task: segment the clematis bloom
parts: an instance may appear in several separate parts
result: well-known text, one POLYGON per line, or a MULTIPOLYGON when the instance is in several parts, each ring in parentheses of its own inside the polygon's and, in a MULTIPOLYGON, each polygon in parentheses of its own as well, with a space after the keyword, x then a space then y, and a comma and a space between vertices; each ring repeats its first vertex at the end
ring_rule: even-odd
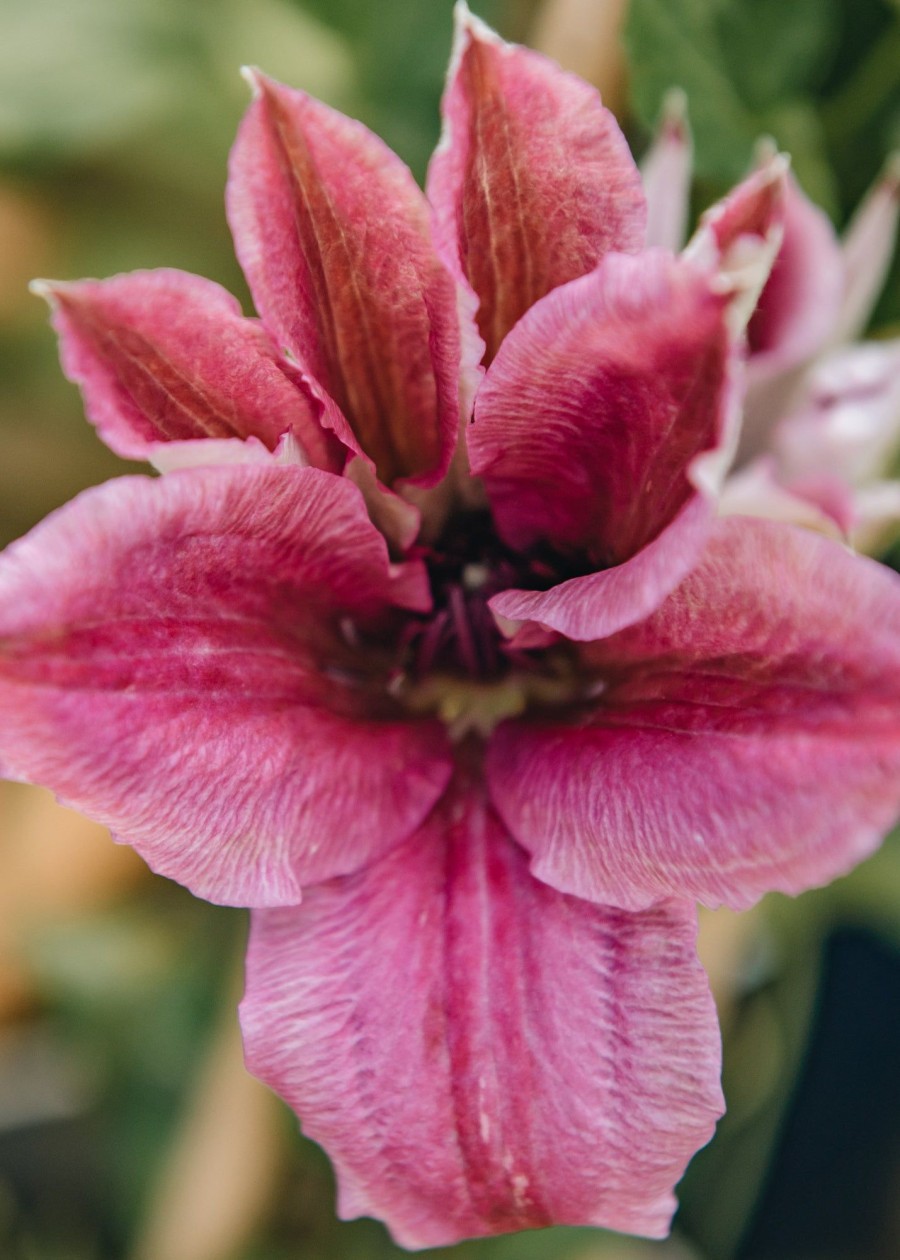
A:
POLYGON ((743 324, 777 246, 785 171, 776 163, 744 184, 709 218, 694 256, 646 246, 641 180, 615 124, 593 91, 530 51, 504 44, 462 8, 427 201, 398 159, 360 125, 254 71, 253 100, 232 154, 228 217, 261 321, 245 320, 228 294, 203 279, 167 271, 45 287, 70 373, 102 438, 122 454, 152 459, 163 478, 128 477, 85 493, 0 557, 0 757, 8 773, 46 784, 201 896, 254 909, 242 1019, 250 1068, 285 1096, 335 1161, 342 1215, 379 1215, 407 1247, 564 1221, 664 1236, 675 1204, 672 1187, 722 1110, 716 1013, 694 950, 694 900, 745 906, 773 887, 792 893, 832 878, 873 849, 900 805, 900 594, 895 576, 822 538, 765 521, 715 518, 715 497, 735 436, 743 324))

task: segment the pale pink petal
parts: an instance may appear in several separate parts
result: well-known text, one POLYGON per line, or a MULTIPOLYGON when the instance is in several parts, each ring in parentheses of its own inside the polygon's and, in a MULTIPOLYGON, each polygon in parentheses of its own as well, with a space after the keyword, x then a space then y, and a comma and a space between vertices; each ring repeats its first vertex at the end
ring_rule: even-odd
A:
POLYGON ((785 155, 774 153, 766 158, 759 168, 721 200, 705 212, 695 233, 685 248, 684 256, 703 268, 718 270, 724 287, 731 293, 730 320, 735 336, 743 331, 751 317, 770 274, 782 240, 783 234, 789 163, 785 155))
POLYGON ((150 453, 150 462, 157 471, 164 473, 188 469, 243 464, 309 467, 309 463, 292 433, 286 432, 272 451, 256 438, 191 439, 157 444, 150 453))
POLYGON ((609 250, 637 250, 643 245, 646 215, 640 177, 614 117, 602 106, 597 91, 539 54, 503 41, 458 4, 456 41, 443 102, 444 133, 429 170, 428 191, 435 210, 437 240, 443 256, 480 300, 476 321, 486 345, 486 362, 492 361, 504 336, 531 305, 555 287, 590 271, 609 250))
MULTIPOLYGON (((595 272, 558 289, 538 303, 507 338, 480 391, 468 440, 473 473, 483 477, 501 537, 517 550, 548 549, 558 558, 561 573, 607 569, 607 574, 590 576, 591 589, 616 589, 610 608, 644 590, 634 615, 641 616, 673 586, 692 561, 691 551, 704 515, 692 469, 698 458, 705 459, 729 443, 734 394, 725 311, 726 300, 710 277, 663 251, 647 251, 638 257, 610 254, 595 272), (695 538, 677 543, 662 536, 677 522, 695 538), (631 576, 613 574, 627 561, 639 565, 631 576), (654 551, 642 560, 631 560, 653 543, 654 551), (670 585, 659 586, 672 565, 670 585)), ((570 634, 572 626, 522 607, 546 610, 559 602, 557 593, 506 593, 492 606, 506 618, 531 617, 570 634)), ((586 625, 577 637, 595 637, 610 631, 586 625)), ((569 588, 577 602, 580 587, 569 588)))
POLYGON ((703 561, 649 620, 584 650, 584 665, 593 672, 600 696, 573 724, 505 723, 494 734, 487 763, 492 797, 514 835, 534 855, 533 873, 564 891, 635 910, 674 894, 744 908, 770 889, 796 893, 840 875, 874 849, 900 810, 900 577, 817 535, 766 521, 730 518, 720 521, 703 561))
MULTIPOLYGON (((405 553, 417 537, 421 523, 421 515, 417 507, 378 481, 371 463, 364 455, 350 458, 344 473, 358 488, 364 499, 370 519, 391 546, 401 553, 405 553)), ((422 491, 424 495, 435 491, 422 491)))
POLYGON ((884 284, 895 250, 900 219, 900 153, 895 153, 888 163, 883 174, 858 208, 843 238, 842 247, 846 284, 839 316, 832 335, 835 343, 852 340, 864 331, 884 284))
POLYGON ((568 897, 533 880, 524 855, 479 801, 451 797, 412 841, 356 876, 310 889, 302 907, 254 915, 242 1014, 248 1066, 296 1108, 306 1133, 326 1147, 338 1174, 340 1215, 381 1217, 405 1247, 445 1245, 470 1237, 557 1223, 589 1224, 664 1237, 675 1205, 672 1189, 693 1151, 708 1140, 723 1105, 718 1083, 719 1047, 714 1008, 694 950, 695 915, 687 902, 672 902, 636 916, 568 897))
POLYGON ((341 466, 337 442, 319 425, 320 408, 256 322, 243 318, 237 300, 214 282, 178 270, 162 269, 119 275, 106 280, 65 283, 38 282, 34 287, 50 301, 65 373, 82 387, 87 414, 109 446, 125 458, 152 459, 161 445, 195 440, 256 438, 271 451, 285 432, 293 433, 310 464, 335 470, 341 466))
POLYGON ((751 354, 751 371, 755 374, 781 371, 802 362, 820 349, 828 339, 837 320, 845 279, 844 264, 836 235, 828 217, 806 197, 795 180, 789 176, 786 185, 784 204, 784 234, 771 272, 747 327, 748 344, 751 354))
POLYGON ((647 225, 646 244, 650 247, 659 246, 675 252, 683 247, 689 217, 693 148, 687 117, 686 97, 680 89, 673 89, 666 97, 657 133, 641 164, 641 174, 647 202, 647 225))
POLYGON ((840 482, 818 487, 789 485, 780 480, 773 456, 762 456, 743 467, 725 481, 718 503, 720 516, 755 516, 812 529, 840 540, 847 537, 853 520, 852 493, 847 485, 840 482))
POLYGON ((426 608, 430 597, 421 568, 390 566, 384 541, 370 524, 359 492, 347 481, 309 468, 247 465, 172 473, 160 480, 125 478, 84 494, 7 551, 0 562, 0 760, 106 825, 137 848, 152 866, 212 900, 241 904, 293 904, 304 882, 351 870, 409 835, 442 792, 450 772, 442 731, 436 722, 407 722, 383 692, 390 664, 373 646, 361 654, 354 641, 394 634, 396 607, 426 608))
POLYGON ((866 342, 839 349, 820 359, 810 370, 790 414, 778 425, 771 443, 786 477, 794 479, 819 474, 836 475, 857 486, 888 472, 900 447, 900 339, 880 342, 866 342))
POLYGON ((226 204, 237 250, 259 313, 278 344, 289 352, 326 405, 325 419, 349 447, 371 456, 385 485, 402 477, 432 485, 446 471, 457 437, 459 422, 460 334, 454 285, 431 246, 428 206, 407 167, 368 129, 307 96, 253 72, 254 96, 232 152, 226 204))

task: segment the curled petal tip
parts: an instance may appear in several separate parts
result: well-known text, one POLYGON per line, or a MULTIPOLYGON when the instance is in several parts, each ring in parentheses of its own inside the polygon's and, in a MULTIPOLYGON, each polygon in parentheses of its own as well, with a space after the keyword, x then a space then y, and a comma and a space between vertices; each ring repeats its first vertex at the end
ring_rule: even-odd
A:
POLYGON ((688 101, 686 92, 681 87, 672 87, 667 91, 663 100, 661 115, 662 127, 670 137, 683 141, 687 141, 688 101))
POLYGON ((778 150, 771 138, 764 138, 761 144, 768 146, 760 149, 760 168, 768 177, 772 184, 786 179, 791 167, 791 154, 778 150))
POLYGON ((240 74, 250 88, 254 99, 258 98, 263 94, 266 83, 265 77, 258 67, 250 65, 244 65, 240 67, 240 74))
POLYGON ((56 300, 63 286, 63 282, 53 281, 42 278, 34 278, 28 285, 29 292, 51 304, 56 300))
POLYGON ((468 39, 483 42, 497 43, 502 42, 494 31, 483 21, 471 12, 465 0, 457 0, 454 9, 454 22, 458 41, 468 36, 468 39))
POLYGON ((900 148, 890 154, 885 163, 882 176, 882 182, 889 194, 900 201, 900 148))
POLYGON ((765 168, 777 157, 779 152, 777 143, 771 135, 762 135, 756 142, 754 149, 754 157, 756 168, 765 168))

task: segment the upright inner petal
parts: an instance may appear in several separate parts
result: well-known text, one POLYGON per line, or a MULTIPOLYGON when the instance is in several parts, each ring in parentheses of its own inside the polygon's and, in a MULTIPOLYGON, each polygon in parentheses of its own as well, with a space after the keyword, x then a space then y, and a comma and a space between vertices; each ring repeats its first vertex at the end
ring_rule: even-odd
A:
POLYGON ((640 177, 612 115, 604 109, 595 90, 529 50, 506 44, 466 12, 460 19, 456 50, 443 105, 445 133, 429 172, 428 193, 436 210, 438 239, 479 299, 477 323, 486 345, 485 363, 491 362, 503 338, 529 307, 553 288, 590 271, 609 249, 632 250, 643 245, 645 209, 640 177))
POLYGON ((430 485, 445 471, 456 439, 458 423, 459 334, 454 287, 431 247, 426 204, 406 167, 367 129, 306 96, 255 74, 256 97, 242 125, 233 153, 227 203, 237 249, 262 319, 332 407, 325 415, 347 445, 372 457, 383 483, 410 477, 430 485))

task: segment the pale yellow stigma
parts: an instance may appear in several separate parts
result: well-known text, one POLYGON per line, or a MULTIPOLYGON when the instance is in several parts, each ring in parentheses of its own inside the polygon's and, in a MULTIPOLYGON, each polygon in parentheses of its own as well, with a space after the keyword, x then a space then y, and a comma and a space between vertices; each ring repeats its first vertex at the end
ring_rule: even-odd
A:
POLYGON ((573 679, 532 674, 513 674, 501 680, 485 681, 441 674, 432 676, 398 691, 405 705, 411 712, 422 715, 432 713, 446 724, 451 741, 458 742, 472 734, 486 739, 501 721, 520 716, 533 703, 547 708, 570 703, 581 690, 573 684, 573 679))

